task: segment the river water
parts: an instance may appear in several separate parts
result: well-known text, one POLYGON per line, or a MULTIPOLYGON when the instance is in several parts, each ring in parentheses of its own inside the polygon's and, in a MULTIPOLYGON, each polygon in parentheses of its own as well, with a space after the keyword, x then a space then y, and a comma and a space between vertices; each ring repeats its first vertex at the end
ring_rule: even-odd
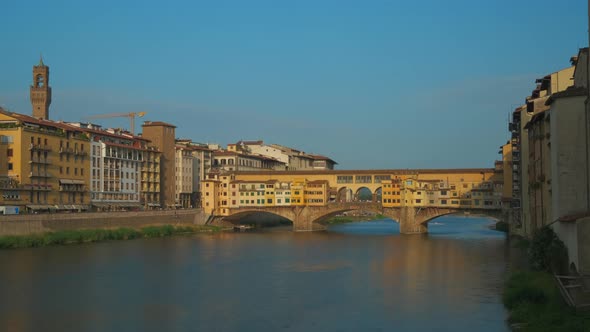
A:
POLYGON ((508 331, 505 321, 506 313, 501 303, 501 287, 508 265, 508 247, 504 234, 487 229, 491 220, 481 218, 443 217, 430 224, 428 235, 400 235, 398 225, 390 220, 354 223, 331 226, 327 232, 293 233, 287 228, 270 229, 254 233, 223 233, 219 234, 0 251, 0 331, 333 331, 508 331))

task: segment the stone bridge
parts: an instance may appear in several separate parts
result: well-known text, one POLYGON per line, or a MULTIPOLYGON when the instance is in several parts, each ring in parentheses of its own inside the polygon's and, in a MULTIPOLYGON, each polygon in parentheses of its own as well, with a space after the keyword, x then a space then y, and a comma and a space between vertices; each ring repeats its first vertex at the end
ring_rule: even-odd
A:
POLYGON ((432 207, 407 207, 385 208, 379 203, 367 202, 350 202, 348 203, 334 203, 323 206, 283 206, 261 207, 245 207, 229 209, 229 216, 222 218, 227 221, 235 222, 246 216, 257 213, 269 213, 283 217, 293 222, 293 231, 308 231, 323 230, 326 228, 321 222, 340 213, 355 210, 360 210, 369 211, 383 215, 394 220, 400 224, 400 233, 405 234, 416 234, 427 233, 427 224, 430 220, 444 215, 468 212, 482 213, 494 217, 498 217, 500 211, 490 210, 472 210, 432 207))

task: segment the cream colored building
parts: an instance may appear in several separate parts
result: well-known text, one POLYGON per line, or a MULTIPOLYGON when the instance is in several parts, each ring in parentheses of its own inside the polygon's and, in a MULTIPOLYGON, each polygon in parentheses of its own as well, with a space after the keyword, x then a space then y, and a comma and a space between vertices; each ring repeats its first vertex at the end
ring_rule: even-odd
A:
POLYGON ((532 92, 530 96, 526 98, 526 103, 523 107, 517 108, 513 114, 513 120, 510 127, 513 134, 512 142, 513 148, 513 185, 514 201, 513 207, 521 209, 512 215, 511 226, 511 232, 527 237, 531 236, 535 230, 550 223, 551 214, 549 204, 544 203, 550 200, 550 163, 548 159, 548 147, 545 145, 548 141, 550 134, 541 119, 545 115, 538 115, 550 110, 546 103, 551 95, 564 90, 573 85, 573 77, 575 65, 537 79, 537 87, 532 92), (530 124, 534 116, 536 121, 530 124), (532 133, 528 134, 530 128, 532 133))
POLYGON ((194 182, 193 179, 194 173, 193 169, 194 165, 194 157, 192 153, 192 149, 189 147, 181 145, 177 145, 175 148, 175 172, 176 176, 175 181, 175 204, 177 208, 193 208, 193 186, 194 182))
POLYGON ((284 169, 284 164, 278 160, 260 155, 246 154, 240 152, 230 151, 215 151, 212 153, 213 161, 212 168, 222 171, 242 171, 277 170, 284 169))
POLYGON ((244 207, 261 207, 265 205, 264 199, 265 199, 266 184, 263 182, 254 181, 256 182, 244 181, 233 181, 238 186, 239 190, 239 206, 244 207))

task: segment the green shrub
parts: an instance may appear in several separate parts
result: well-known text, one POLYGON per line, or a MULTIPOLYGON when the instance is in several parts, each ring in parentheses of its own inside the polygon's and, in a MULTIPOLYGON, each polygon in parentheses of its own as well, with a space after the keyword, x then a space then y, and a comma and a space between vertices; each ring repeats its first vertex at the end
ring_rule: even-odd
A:
POLYGON ((540 304, 546 302, 547 296, 542 286, 539 286, 538 275, 531 272, 517 272, 511 276, 511 278, 507 281, 503 296, 503 304, 509 309, 513 309, 523 302, 536 303, 540 304))
POLYGON ((547 272, 537 271, 520 271, 512 274, 506 282, 502 298, 504 304, 509 310, 509 322, 522 324, 518 331, 527 332, 560 332, 578 332, 590 331, 590 312, 577 312, 565 304, 557 287, 553 276, 547 272))
POLYGON ((529 259, 531 266, 534 270, 561 273, 567 273, 568 254, 567 249, 564 244, 550 227, 545 226, 534 233, 529 250, 529 259))
POLYGON ((506 233, 509 232, 509 225, 507 222, 501 221, 499 221, 495 224, 495 228, 497 231, 506 232, 506 233))
POLYGON ((114 240, 130 240, 128 239, 159 237, 171 236, 175 234, 183 234, 207 231, 221 231, 223 228, 212 226, 193 226, 175 227, 168 224, 163 226, 155 226, 145 227, 139 230, 129 228, 107 229, 93 229, 69 230, 21 236, 6 236, 0 237, 0 249, 8 249, 34 247, 39 247, 51 245, 62 245, 94 242, 114 240))

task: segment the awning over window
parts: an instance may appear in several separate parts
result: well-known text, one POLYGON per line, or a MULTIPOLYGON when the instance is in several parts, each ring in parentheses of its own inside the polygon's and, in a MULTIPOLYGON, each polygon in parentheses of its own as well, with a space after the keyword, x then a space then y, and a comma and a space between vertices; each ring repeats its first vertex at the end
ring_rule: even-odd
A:
POLYGON ((55 206, 51 205, 26 205, 26 207, 32 210, 45 210, 56 209, 55 206))
POLYGON ((93 206, 102 208, 109 207, 125 207, 129 208, 134 207, 141 207, 141 204, 138 202, 95 202, 91 204, 93 205, 93 206))
POLYGON ((63 179, 59 179, 60 184, 76 184, 81 185, 85 184, 85 182, 81 180, 63 179))
POLYGON ((66 210, 64 211, 71 210, 75 210, 73 211, 82 210, 87 210, 89 209, 89 205, 55 205, 55 209, 60 210, 66 210))

